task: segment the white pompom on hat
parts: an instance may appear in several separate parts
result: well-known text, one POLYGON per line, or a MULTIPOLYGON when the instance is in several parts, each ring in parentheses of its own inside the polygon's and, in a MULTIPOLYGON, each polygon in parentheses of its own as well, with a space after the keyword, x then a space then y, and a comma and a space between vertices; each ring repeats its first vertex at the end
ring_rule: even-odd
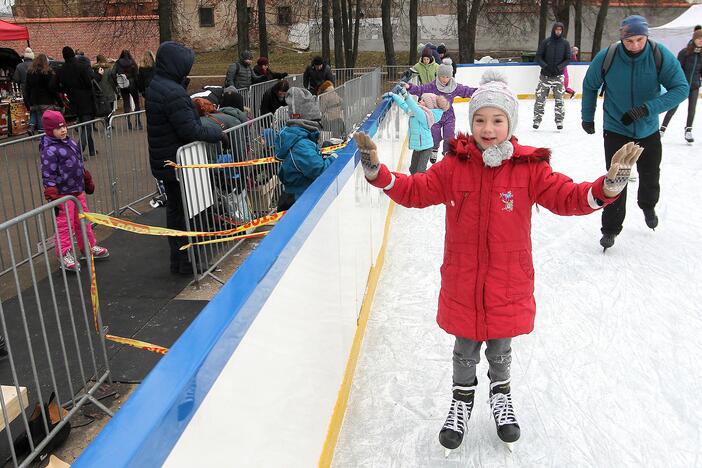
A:
POLYGON ((493 70, 489 70, 482 75, 479 86, 472 96, 469 105, 469 121, 472 129, 474 116, 475 112, 484 107, 493 107, 502 110, 508 118, 508 132, 507 139, 509 140, 515 132, 518 121, 518 100, 516 96, 508 87, 506 78, 500 73, 493 70))

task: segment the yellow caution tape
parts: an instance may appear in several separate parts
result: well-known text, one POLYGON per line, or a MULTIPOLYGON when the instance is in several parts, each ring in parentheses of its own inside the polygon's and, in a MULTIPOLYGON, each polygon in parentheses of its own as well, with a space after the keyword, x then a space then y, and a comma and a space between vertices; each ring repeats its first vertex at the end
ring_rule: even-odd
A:
POLYGON ((160 227, 144 225, 98 213, 82 213, 80 216, 96 224, 139 234, 159 236, 194 237, 226 236, 236 234, 257 227, 274 223, 281 219, 286 212, 282 211, 258 218, 232 229, 211 232, 207 231, 183 231, 160 227))
POLYGON ((161 346, 138 340, 127 338, 106 334, 105 337, 107 339, 114 342, 127 345, 141 349, 164 355, 168 352, 169 349, 161 346))
POLYGON ((193 246, 200 245, 204 245, 227 242, 234 241, 241 239, 260 237, 267 235, 269 231, 262 231, 254 233, 235 236, 224 238, 210 240, 190 243, 181 246, 179 250, 185 250, 193 246))
POLYGON ((201 164, 185 165, 181 165, 169 160, 165 161, 164 166, 171 167, 178 169, 200 169, 221 168, 244 167, 268 164, 280 162, 274 157, 265 157, 263 158, 239 162, 223 163, 201 164))

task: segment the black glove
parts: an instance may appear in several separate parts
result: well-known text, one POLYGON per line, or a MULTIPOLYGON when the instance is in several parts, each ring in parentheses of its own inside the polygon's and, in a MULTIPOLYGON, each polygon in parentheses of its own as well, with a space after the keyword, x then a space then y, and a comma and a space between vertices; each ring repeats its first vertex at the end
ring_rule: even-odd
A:
POLYGON ((638 106, 631 109, 622 116, 620 120, 625 125, 631 125, 635 121, 648 115, 648 109, 643 104, 642 106, 638 106))
POLYGON ((595 132, 595 126, 594 122, 588 122, 582 121, 582 127, 585 132, 589 134, 594 134, 595 132))
POLYGON ((230 133, 222 133, 220 138, 221 146, 222 144, 222 149, 226 151, 226 150, 230 149, 230 133))

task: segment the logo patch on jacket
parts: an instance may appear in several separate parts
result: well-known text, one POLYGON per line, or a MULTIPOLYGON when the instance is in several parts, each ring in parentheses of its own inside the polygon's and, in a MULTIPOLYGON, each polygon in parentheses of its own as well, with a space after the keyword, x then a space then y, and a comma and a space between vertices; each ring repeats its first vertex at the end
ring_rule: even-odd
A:
POLYGON ((504 205, 503 210, 504 211, 512 212, 514 208, 514 202, 513 195, 511 191, 509 191, 504 193, 500 192, 500 199, 504 205))

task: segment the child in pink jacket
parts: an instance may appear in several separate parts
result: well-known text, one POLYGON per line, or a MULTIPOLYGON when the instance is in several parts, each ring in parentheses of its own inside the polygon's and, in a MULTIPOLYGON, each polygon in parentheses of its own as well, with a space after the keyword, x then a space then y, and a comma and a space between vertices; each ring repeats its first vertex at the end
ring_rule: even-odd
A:
POLYGON ((393 172, 379 162, 375 145, 366 134, 357 134, 355 138, 367 180, 402 206, 418 208, 441 204, 446 206, 446 229, 437 321, 442 329, 454 336, 452 398, 446 421, 439 433, 439 441, 448 451, 460 446, 472 411, 477 383, 476 369, 482 344, 486 343, 485 354, 489 364, 490 404, 498 435, 504 442, 513 443, 521 436, 512 401, 510 371, 512 355, 511 338, 532 332, 535 318, 534 275, 531 251, 531 217, 533 204, 538 204, 559 215, 583 215, 591 213, 616 199, 627 183, 630 170, 643 150, 634 144, 624 145, 615 156, 610 171, 594 182, 575 183, 565 175, 553 171, 549 163, 550 150, 520 145, 513 134, 518 121, 518 101, 501 76, 488 71, 468 104, 472 136, 460 136, 450 141, 450 149, 445 158, 423 173, 411 175, 393 172))

